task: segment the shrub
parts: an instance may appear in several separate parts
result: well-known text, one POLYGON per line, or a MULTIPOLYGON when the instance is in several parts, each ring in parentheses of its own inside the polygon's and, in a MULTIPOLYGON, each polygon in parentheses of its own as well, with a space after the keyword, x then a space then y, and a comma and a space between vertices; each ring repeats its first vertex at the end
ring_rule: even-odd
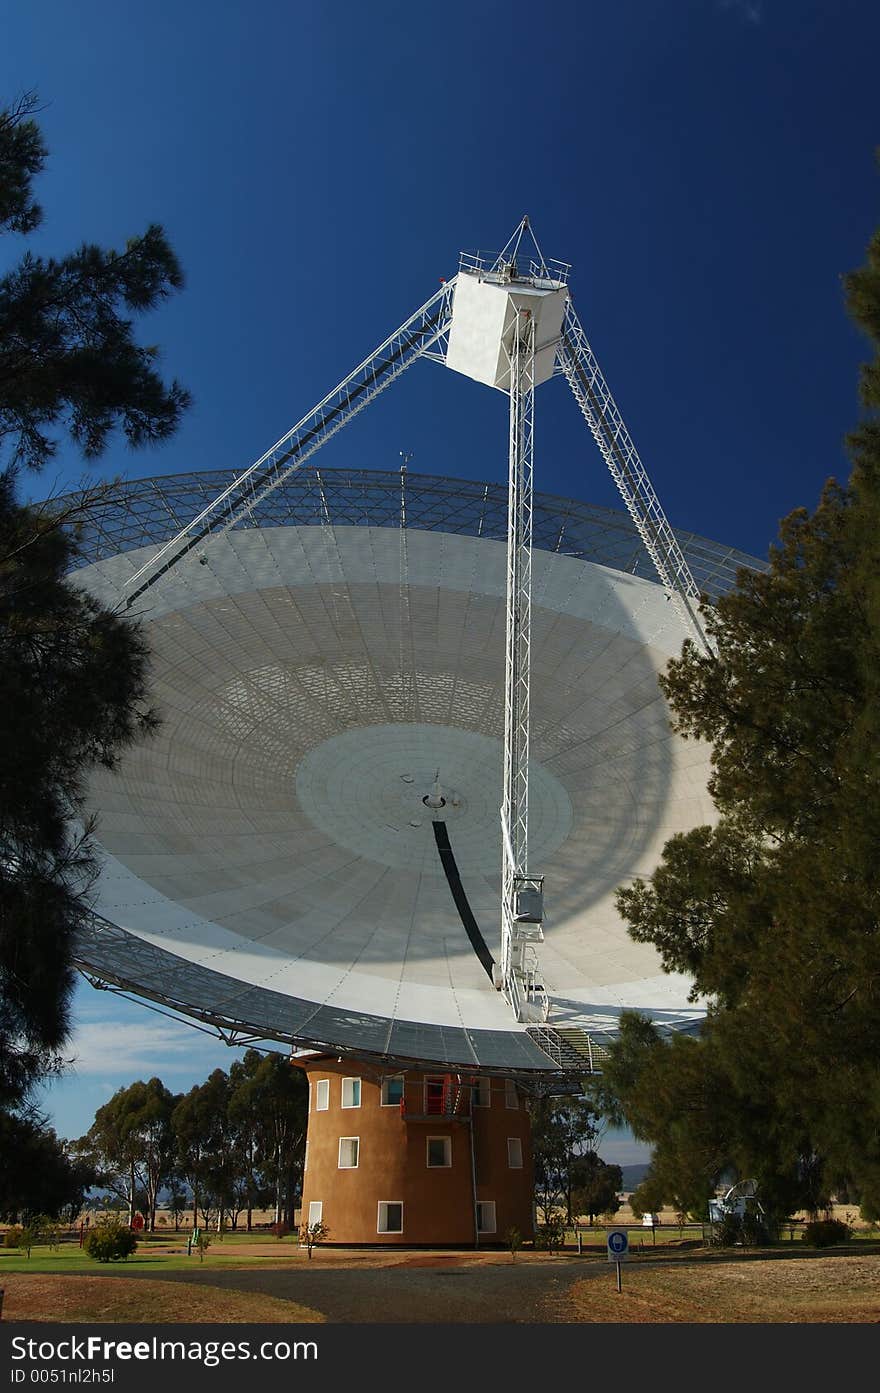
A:
POLYGON ((28 1259, 30 1259, 31 1249, 40 1242, 41 1234, 38 1222, 32 1222, 21 1229, 19 1239, 19 1246, 20 1250, 25 1252, 28 1259))
POLYGON ((283 1220, 270 1225, 270 1230, 276 1238, 280 1240, 287 1236, 290 1232, 290 1226, 283 1220))
POLYGON ((560 1215, 552 1215, 538 1228, 534 1244, 535 1248, 552 1252, 557 1251, 564 1245, 565 1233, 565 1218, 560 1215))
POLYGON ((517 1252, 522 1245, 523 1239, 521 1231, 517 1227, 513 1226, 507 1230, 506 1236, 506 1243, 512 1258, 515 1262, 517 1252))
POLYGON ((51 1251, 56 1251, 60 1246, 61 1239, 60 1228, 56 1221, 47 1216, 41 1216, 39 1222, 39 1241, 46 1244, 51 1251))
POLYGON ((860 1217, 865 1221, 873 1228, 880 1219, 880 1202, 870 1199, 863 1199, 860 1206, 860 1217))
POLYGON ((21 1226, 14 1225, 9 1227, 6 1231, 4 1239, 4 1246, 7 1248, 19 1248, 21 1237, 23 1231, 21 1226))
POLYGON ((812 1221, 807 1223, 802 1237, 803 1241, 815 1247, 826 1247, 845 1242, 850 1239, 852 1232, 851 1228, 841 1220, 831 1218, 812 1221))
POLYGON ((91 1230, 85 1242, 85 1248, 90 1257, 101 1262, 125 1260, 136 1251, 138 1244, 136 1235, 128 1226, 115 1219, 106 1219, 91 1230))
POLYGON ((742 1218, 742 1240, 744 1246, 766 1246, 774 1237, 778 1236, 778 1223, 774 1220, 769 1219, 765 1214, 749 1210, 742 1218))
POLYGON ((300 1244, 306 1247, 308 1258, 311 1259, 313 1248, 325 1240, 329 1235, 329 1228, 321 1222, 316 1222, 312 1224, 304 1223, 300 1227, 299 1240, 300 1244))
POLYGON ((729 1213, 724 1215, 721 1220, 712 1225, 712 1242, 715 1246, 726 1247, 732 1247, 743 1243, 743 1226, 742 1219, 736 1214, 729 1213))
POLYGON ((212 1241, 210 1235, 204 1230, 200 1230, 195 1239, 195 1245, 198 1249, 200 1262, 204 1262, 204 1256, 212 1241))

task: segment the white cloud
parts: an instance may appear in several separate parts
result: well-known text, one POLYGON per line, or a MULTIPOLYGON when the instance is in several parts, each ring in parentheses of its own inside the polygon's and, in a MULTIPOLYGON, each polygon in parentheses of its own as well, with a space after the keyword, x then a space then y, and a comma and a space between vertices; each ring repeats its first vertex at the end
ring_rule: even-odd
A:
POLYGON ((122 1021, 106 1019, 81 1023, 76 1030, 67 1054, 72 1060, 72 1068, 76 1075, 99 1075, 106 1080, 108 1073, 152 1074, 177 1070, 190 1072, 195 1062, 194 1056, 203 1052, 204 1046, 216 1050, 216 1044, 189 1027, 167 1020, 122 1021))

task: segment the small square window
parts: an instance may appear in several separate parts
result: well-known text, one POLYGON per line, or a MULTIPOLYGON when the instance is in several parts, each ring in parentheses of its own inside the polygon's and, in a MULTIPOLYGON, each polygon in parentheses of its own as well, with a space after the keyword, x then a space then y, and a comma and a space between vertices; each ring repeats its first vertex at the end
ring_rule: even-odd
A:
POLYGON ((404 1076, 386 1077, 382 1082, 381 1097, 381 1106, 400 1106, 404 1093, 404 1076))
POLYGON ((339 1149, 338 1168, 357 1168, 359 1159, 359 1137, 342 1137, 339 1141, 339 1149))
POLYGON ((399 1202, 378 1202, 378 1216, 377 1233, 403 1233, 403 1204, 399 1202))
POLYGON ((356 1108, 361 1106, 361 1082, 360 1078, 348 1077, 342 1078, 342 1097, 341 1104, 342 1108, 356 1108))
POLYGON ((477 1228, 479 1233, 496 1233, 496 1210, 495 1201, 484 1201, 477 1202, 477 1228))
POLYGON ((505 1106, 509 1109, 517 1109, 519 1105, 518 1095, 516 1085, 514 1081, 510 1079, 505 1079, 505 1106))
POLYGON ((508 1164, 509 1168, 522 1168, 523 1164, 522 1142, 520 1138, 507 1138, 508 1164))
POLYGON ((323 1208, 322 1201, 311 1201, 309 1205, 308 1218, 309 1227, 322 1222, 322 1210, 323 1208))
POLYGON ((329 1089, 330 1083, 329 1079, 324 1079, 316 1081, 315 1094, 315 1107, 316 1111, 323 1111, 329 1109, 329 1089))
POLYGON ((449 1168, 452 1164, 452 1152, 451 1137, 427 1137, 427 1167, 432 1168, 449 1168))

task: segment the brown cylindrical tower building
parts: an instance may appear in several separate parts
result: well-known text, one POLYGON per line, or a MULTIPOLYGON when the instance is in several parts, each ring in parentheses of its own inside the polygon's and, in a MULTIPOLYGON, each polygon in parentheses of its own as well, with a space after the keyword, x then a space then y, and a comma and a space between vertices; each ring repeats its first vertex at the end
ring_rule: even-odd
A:
POLYGON ((510 1229, 516 1227, 525 1239, 533 1235, 533 1169, 529 1116, 514 1080, 425 1069, 379 1075, 373 1067, 327 1055, 313 1055, 292 1061, 306 1072, 309 1082, 309 1116, 302 1207, 302 1222, 325 1224, 329 1244, 460 1246, 503 1244, 510 1229))

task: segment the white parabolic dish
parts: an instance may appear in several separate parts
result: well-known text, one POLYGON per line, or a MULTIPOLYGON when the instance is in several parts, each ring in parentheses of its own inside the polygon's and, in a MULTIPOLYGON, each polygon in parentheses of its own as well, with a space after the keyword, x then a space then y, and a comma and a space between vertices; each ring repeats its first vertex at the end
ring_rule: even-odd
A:
MULTIPOLYGON (((89 796, 106 860, 96 894, 94 924, 80 947, 79 964, 95 977, 251 1035, 387 1058, 512 1069, 553 1069, 537 1034, 516 1023, 487 971, 486 955, 498 956, 505 601, 503 488, 409 475, 405 530, 394 517, 399 475, 302 471, 249 525, 206 543, 202 559, 182 563, 138 603, 152 653, 152 686, 163 724, 155 737, 127 753, 117 771, 96 776, 89 796), (437 818, 444 822, 462 889, 486 949, 468 931, 434 839, 437 818), (426 806, 438 769, 444 807, 426 806)), ((552 1005, 548 1027, 583 1030, 596 1040, 613 1031, 622 1009, 636 1009, 675 1029, 699 1019, 684 977, 664 974, 654 949, 631 941, 614 907, 614 888, 654 869, 669 836, 715 818, 707 792, 708 748, 674 736, 656 677, 686 637, 675 609, 654 580, 631 523, 621 514, 539 497, 534 551, 529 870, 545 876, 546 925, 538 956, 552 1005)), ((223 478, 215 473, 135 482, 98 526, 77 579, 105 602, 116 603, 124 581, 187 516, 196 486, 207 496, 223 478)), ((679 533, 700 581, 710 570, 716 594, 749 559, 679 533)))

